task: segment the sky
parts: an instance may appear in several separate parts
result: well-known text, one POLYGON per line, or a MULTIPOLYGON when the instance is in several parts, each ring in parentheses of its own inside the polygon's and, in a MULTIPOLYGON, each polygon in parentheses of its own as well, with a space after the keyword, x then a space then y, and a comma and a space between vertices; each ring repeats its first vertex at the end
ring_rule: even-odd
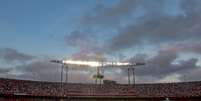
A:
MULTIPOLYGON (((136 67, 136 83, 178 82, 189 81, 200 81, 201 71, 201 29, 201 0, 114 0, 31 0, 0 0, 0 77, 7 78, 49 81, 60 81, 60 65, 51 63, 48 60, 55 59, 64 59, 62 58, 77 60, 97 60, 97 56, 103 58, 107 61, 118 61, 141 62, 146 62, 145 66, 136 67)), ((72 65, 69 72, 69 78, 70 82, 83 83, 93 83, 92 75, 97 72, 95 68, 81 68, 83 67, 75 68, 72 65)), ((106 68, 104 73, 105 75, 105 79, 114 80, 120 83, 127 83, 127 73, 125 68, 106 68)))

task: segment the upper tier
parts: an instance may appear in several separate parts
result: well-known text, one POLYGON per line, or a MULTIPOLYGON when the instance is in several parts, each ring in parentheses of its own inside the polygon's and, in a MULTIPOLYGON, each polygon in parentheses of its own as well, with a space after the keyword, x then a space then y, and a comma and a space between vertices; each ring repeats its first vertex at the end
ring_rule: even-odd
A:
POLYGON ((197 82, 193 82, 173 83, 168 83, 148 84, 139 84, 131 85, 110 83, 101 85, 89 84, 69 83, 68 84, 64 83, 62 89, 61 88, 61 84, 57 82, 44 82, 36 81, 20 80, 8 79, 0 78, 0 94, 10 94, 21 95, 42 96, 122 96, 143 97, 194 97, 201 96, 201 81, 197 82))

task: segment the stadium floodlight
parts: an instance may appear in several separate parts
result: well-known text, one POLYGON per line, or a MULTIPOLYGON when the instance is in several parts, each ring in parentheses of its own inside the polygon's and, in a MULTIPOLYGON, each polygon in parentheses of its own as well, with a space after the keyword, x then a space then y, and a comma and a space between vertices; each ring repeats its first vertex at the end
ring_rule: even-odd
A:
POLYGON ((104 61, 100 62, 102 63, 101 65, 99 61, 80 61, 76 60, 78 61, 72 60, 65 60, 61 61, 53 60, 52 62, 60 63, 74 65, 83 66, 98 67, 104 66, 105 67, 106 66, 107 67, 111 66, 109 67, 121 67, 134 66, 145 65, 145 63, 136 63, 122 62, 112 62, 104 61))
POLYGON ((59 60, 50 60, 50 62, 55 63, 63 64, 63 61, 59 60))
MULTIPOLYGON (((85 66, 90 67, 96 67, 97 69, 97 74, 92 77, 96 79, 96 83, 98 78, 100 81, 101 84, 101 80, 104 78, 104 74, 102 73, 100 73, 100 69, 101 67, 103 72, 104 68, 109 67, 125 68, 128 68, 128 84, 132 83, 129 81, 131 81, 131 77, 133 77, 133 82, 135 85, 135 68, 133 67, 137 66, 141 66, 146 64, 145 63, 135 62, 117 62, 103 61, 99 62, 101 61, 87 61, 73 60, 69 60, 65 59, 63 60, 51 60, 50 62, 61 64, 62 64, 61 79, 61 83, 63 78, 62 76, 63 74, 63 70, 64 66, 67 66, 66 70, 68 67, 68 65, 73 65, 87 67, 85 66)), ((66 72, 66 79, 68 76, 68 72, 66 72)))
POLYGON ((64 66, 66 70, 66 81, 64 82, 68 83, 68 68, 67 64, 64 63, 63 60, 50 60, 50 62, 59 64, 63 65, 61 67, 61 79, 60 83, 61 87, 61 96, 63 93, 62 94, 63 91, 63 78, 64 66))
POLYGON ((50 60, 50 62, 60 64, 62 65, 61 72, 61 82, 63 82, 63 70, 65 66, 66 72, 66 81, 64 82, 68 82, 68 65, 63 61, 65 60, 50 60))
POLYGON ((137 63, 131 63, 131 64, 128 68, 128 72, 127 70, 128 76, 128 83, 130 86, 131 82, 131 76, 133 79, 133 84, 135 84, 135 66, 142 66, 147 64, 143 63, 139 63, 141 62, 137 63), (131 73, 131 74, 130 75, 130 73, 131 73))
POLYGON ((133 84, 135 84, 135 68, 133 67, 137 66, 141 66, 146 64, 145 63, 141 63, 133 62, 132 63, 128 62, 113 62, 105 61, 101 61, 101 63, 97 61, 81 61, 69 60, 65 60, 63 61, 53 61, 56 62, 61 63, 74 65, 85 66, 96 67, 97 69, 97 74, 95 75, 93 75, 94 80, 95 78, 95 82, 97 85, 97 81, 98 79, 100 83, 100 85, 103 78, 104 78, 104 74, 102 73, 100 73, 100 69, 101 67, 103 71, 105 69, 103 68, 110 67, 126 68, 128 68, 128 84, 132 83, 129 81, 131 81, 131 77, 133 77, 133 84))

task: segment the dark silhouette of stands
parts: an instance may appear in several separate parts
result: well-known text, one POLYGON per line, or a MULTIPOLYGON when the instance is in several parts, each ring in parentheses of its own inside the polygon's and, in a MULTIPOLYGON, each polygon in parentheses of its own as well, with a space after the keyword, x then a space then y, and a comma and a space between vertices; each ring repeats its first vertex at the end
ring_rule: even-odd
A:
POLYGON ((116 97, 124 97, 145 98, 184 98, 201 97, 201 81, 193 82, 172 83, 168 83, 148 84, 140 84, 130 85, 122 84, 118 84, 112 81, 105 81, 104 84, 100 85, 90 84, 85 84, 73 83, 63 84, 63 90, 61 90, 60 85, 60 83, 56 82, 46 82, 36 81, 20 80, 8 79, 0 78, 0 95, 5 95, 26 96, 44 96, 65 97, 74 96, 87 97, 91 96, 116 97))

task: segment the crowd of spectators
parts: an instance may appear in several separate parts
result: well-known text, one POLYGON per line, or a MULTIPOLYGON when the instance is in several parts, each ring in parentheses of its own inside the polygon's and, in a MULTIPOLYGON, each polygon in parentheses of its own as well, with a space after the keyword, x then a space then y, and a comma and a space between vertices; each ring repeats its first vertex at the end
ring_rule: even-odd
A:
POLYGON ((0 78, 0 94, 10 94, 21 95, 42 96, 124 96, 145 97, 200 97, 201 95, 201 81, 199 82, 192 82, 172 83, 168 83, 148 84, 139 84, 131 85, 111 83, 106 83, 101 85, 93 84, 89 84, 69 83, 63 83, 61 86, 61 83, 57 82, 47 82, 37 81, 17 80, 0 78))

